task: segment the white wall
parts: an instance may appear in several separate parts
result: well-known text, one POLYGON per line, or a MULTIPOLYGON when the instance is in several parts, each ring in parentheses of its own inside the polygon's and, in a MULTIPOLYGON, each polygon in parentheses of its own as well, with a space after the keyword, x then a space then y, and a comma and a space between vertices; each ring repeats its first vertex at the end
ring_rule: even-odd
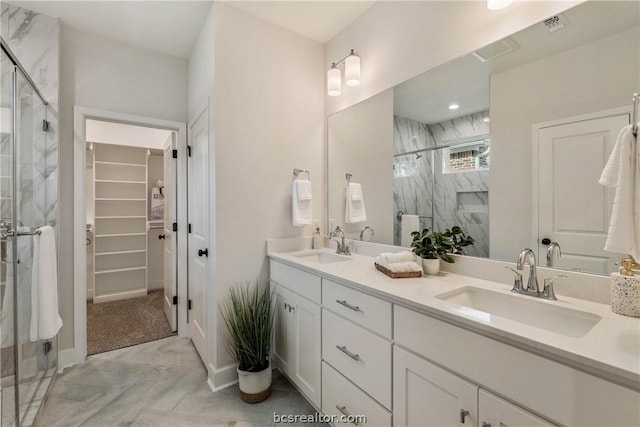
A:
MULTIPOLYGON (((259 279, 264 284, 268 279, 268 261, 266 257, 266 238, 289 237, 312 235, 311 226, 299 228, 291 226, 291 188, 294 168, 310 169, 313 186, 313 216, 324 224, 325 168, 324 91, 323 48, 321 44, 258 19, 223 3, 214 3, 215 39, 215 113, 213 126, 215 134, 216 234, 215 278, 213 283, 218 298, 226 298, 227 289, 237 283, 259 279)), ((231 363, 222 333, 217 335, 213 364, 219 368, 231 363)), ((209 309, 217 311, 215 304, 209 309)))
POLYGON ((382 1, 376 3, 355 21, 325 45, 325 57, 324 66, 326 71, 331 63, 345 56, 353 47, 361 57, 362 76, 360 85, 353 88, 343 86, 343 95, 336 97, 326 97, 326 111, 327 115, 345 108, 428 70, 527 27, 582 2, 578 1, 543 1, 515 2, 508 8, 498 11, 488 11, 485 1, 382 1))
POLYGON ((490 88, 491 141, 492 153, 490 179, 490 258, 513 260, 522 248, 531 245, 532 207, 532 125, 538 123, 630 105, 632 95, 640 86, 640 32, 636 27, 585 45, 491 76, 490 88))
POLYGON ((87 120, 85 132, 87 141, 92 142, 121 145, 135 147, 158 149, 164 149, 164 144, 172 133, 170 130, 160 129, 96 120, 87 120))
POLYGON ((187 117, 187 61, 181 59, 135 47, 74 29, 64 25, 61 28, 61 74, 60 117, 60 207, 61 211, 60 228, 60 284, 59 288, 60 310, 64 325, 60 337, 60 349, 73 348, 73 221, 85 221, 73 217, 73 107, 78 106, 169 120, 185 122, 187 117))
POLYGON ((393 242, 394 208, 393 203, 393 90, 389 90, 328 117, 328 184, 329 224, 334 227, 340 225, 348 236, 358 238, 361 230, 364 226, 371 226, 376 234, 370 238, 372 242, 388 243, 393 242), (345 173, 353 173, 352 182, 361 183, 367 215, 367 221, 354 224, 345 224, 345 200, 346 182, 345 173))

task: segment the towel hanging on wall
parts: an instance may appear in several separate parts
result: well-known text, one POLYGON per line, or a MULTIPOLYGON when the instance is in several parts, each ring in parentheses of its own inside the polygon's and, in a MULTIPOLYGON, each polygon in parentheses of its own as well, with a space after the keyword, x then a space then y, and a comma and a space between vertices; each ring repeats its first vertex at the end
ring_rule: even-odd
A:
POLYGON ((312 224, 312 186, 309 180, 298 179, 293 181, 292 190, 292 225, 300 227, 312 224))
POLYGON ((350 183, 347 184, 346 195, 345 223, 354 223, 363 222, 367 220, 362 188, 359 183, 350 183))
POLYGON ((640 166, 639 151, 637 147, 637 140, 632 131, 632 125, 628 125, 621 130, 613 150, 600 178, 599 183, 608 187, 616 187, 615 195, 608 234, 604 249, 608 251, 632 255, 636 259, 640 259, 640 166))

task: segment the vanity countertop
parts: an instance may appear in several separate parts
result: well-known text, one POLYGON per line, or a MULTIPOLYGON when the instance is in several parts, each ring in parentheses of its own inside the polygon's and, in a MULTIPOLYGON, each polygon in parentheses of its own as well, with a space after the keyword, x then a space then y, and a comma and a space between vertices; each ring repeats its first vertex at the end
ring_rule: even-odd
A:
MULTIPOLYGON (((374 258, 356 254, 352 255, 350 261, 323 264, 296 256, 299 252, 268 253, 272 259, 380 297, 387 300, 492 338, 640 391, 640 319, 622 316, 612 312, 609 305, 558 295, 558 301, 536 300, 543 304, 550 304, 594 314, 603 318, 582 338, 573 338, 536 327, 534 322, 522 323, 472 310, 436 297, 441 294, 470 286, 510 295, 511 286, 477 278, 442 272, 438 275, 415 278, 391 279, 374 268, 374 258)), ((528 296, 513 295, 519 298, 534 299, 528 296)))

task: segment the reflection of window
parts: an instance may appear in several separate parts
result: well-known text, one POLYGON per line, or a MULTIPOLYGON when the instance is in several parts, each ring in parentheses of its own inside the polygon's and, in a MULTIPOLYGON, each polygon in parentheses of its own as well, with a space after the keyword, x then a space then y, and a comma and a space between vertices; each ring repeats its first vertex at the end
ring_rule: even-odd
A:
POLYGON ((490 146, 488 140, 480 140, 448 147, 443 150, 443 173, 456 173, 483 170, 488 170, 490 165, 490 146))

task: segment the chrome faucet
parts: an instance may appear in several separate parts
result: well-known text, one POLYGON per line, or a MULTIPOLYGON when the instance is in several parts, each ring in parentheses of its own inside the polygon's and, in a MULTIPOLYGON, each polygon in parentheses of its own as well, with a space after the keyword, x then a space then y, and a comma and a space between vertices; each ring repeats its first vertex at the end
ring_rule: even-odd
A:
POLYGON ((554 281, 560 278, 567 278, 567 275, 556 275, 555 277, 544 279, 544 288, 543 292, 538 295, 541 298, 549 300, 557 300, 555 294, 553 285, 554 281))
POLYGON ((374 236, 375 234, 374 230, 370 226, 366 226, 361 230, 360 235, 360 241, 363 241, 364 237, 364 233, 367 231, 369 231, 371 232, 371 236, 374 236))
POLYGON ((536 258, 535 254, 532 249, 528 248, 524 248, 521 252, 518 258, 517 265, 517 270, 523 271, 524 266, 528 261, 530 268, 530 273, 526 290, 523 291, 525 294, 537 296, 539 293, 539 289, 537 277, 536 266, 536 258))
POLYGON ((551 242, 547 250, 546 261, 546 267, 549 267, 554 268, 554 256, 557 256, 559 259, 562 255, 560 246, 557 242, 553 241, 555 242, 551 242))
POLYGON ((350 249, 348 244, 345 241, 345 234, 343 230, 340 226, 336 226, 336 228, 331 232, 330 236, 331 238, 336 237, 337 233, 341 233, 341 241, 337 241, 337 248, 336 252, 337 254, 346 255, 351 255, 350 249))

